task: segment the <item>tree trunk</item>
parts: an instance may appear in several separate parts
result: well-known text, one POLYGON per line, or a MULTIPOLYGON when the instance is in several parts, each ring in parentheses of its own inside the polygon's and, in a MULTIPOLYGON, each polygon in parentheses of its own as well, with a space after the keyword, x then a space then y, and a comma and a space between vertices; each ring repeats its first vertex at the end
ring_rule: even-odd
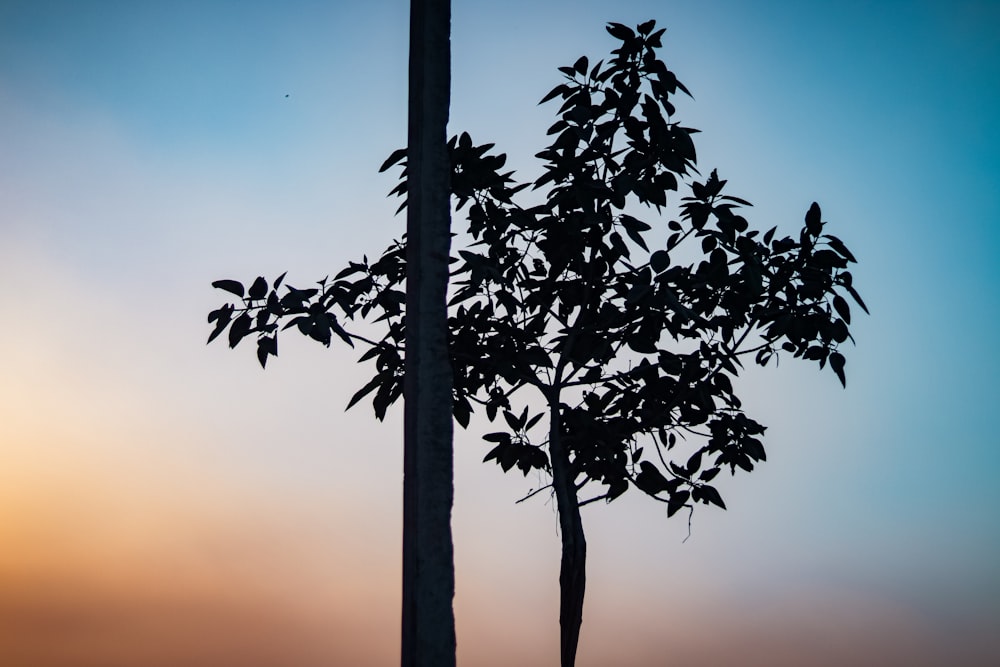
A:
POLYGON ((562 547, 560 574, 560 658, 562 667, 574 667, 582 619, 586 577, 586 544, 574 481, 570 468, 569 455, 561 439, 560 433, 561 429, 558 394, 554 393, 549 405, 550 415, 549 447, 552 460, 553 485, 556 496, 562 547))
POLYGON ((446 300, 450 238, 450 168, 447 147, 447 124, 450 96, 450 0, 411 0, 408 145, 407 154, 408 186, 406 259, 407 263, 404 404, 403 584, 401 664, 405 667, 454 667, 456 645, 453 610, 454 580, 453 548, 450 522, 453 497, 452 418, 452 382, 447 345, 447 317, 446 300))

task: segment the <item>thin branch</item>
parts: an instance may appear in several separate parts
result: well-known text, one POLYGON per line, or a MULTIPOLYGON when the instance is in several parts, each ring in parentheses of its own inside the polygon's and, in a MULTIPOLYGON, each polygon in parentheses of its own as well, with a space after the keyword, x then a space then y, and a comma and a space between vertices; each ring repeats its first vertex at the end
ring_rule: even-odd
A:
POLYGON ((691 427, 684 424, 677 423, 675 427, 683 430, 693 435, 701 437, 707 438, 711 437, 711 433, 706 433, 700 432, 691 427))
POLYGON ((389 344, 384 341, 373 341, 363 336, 351 333, 345 329, 345 332, 350 338, 361 341, 372 347, 378 348, 381 347, 389 347, 398 350, 398 346, 389 344))
POLYGON ((691 536, 692 525, 692 521, 694 506, 692 505, 685 505, 689 508, 688 527, 688 532, 686 537, 682 540, 682 544, 686 542, 691 536))
POLYGON ((525 496, 515 502, 515 504, 519 504, 529 499, 547 489, 554 489, 551 483, 543 486, 530 492, 525 496))
POLYGON ((609 496, 606 492, 605 494, 600 495, 578 503, 578 507, 584 507, 584 506, 597 501, 606 499, 609 496))

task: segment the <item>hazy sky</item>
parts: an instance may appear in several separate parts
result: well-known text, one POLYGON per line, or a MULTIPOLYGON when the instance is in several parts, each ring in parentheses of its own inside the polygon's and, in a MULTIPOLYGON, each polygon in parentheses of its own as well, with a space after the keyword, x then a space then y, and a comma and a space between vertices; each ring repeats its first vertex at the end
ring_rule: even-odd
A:
MULTIPOLYGON (((302 287, 365 253, 377 254, 403 227, 385 194, 395 182, 376 168, 405 138, 407 3, 399 0, 355 2, 0 1, 0 663, 28 667, 95 667, 392 665, 398 661, 401 444, 399 409, 378 425, 367 406, 342 410, 368 373, 351 351, 287 337, 265 373, 248 350, 205 345, 207 312, 223 301, 211 280, 288 273, 302 287)), ((1000 439, 996 432, 1000 288, 1000 2, 454 1, 452 130, 497 143, 529 175, 555 108, 536 104, 577 56, 604 57, 613 44, 603 25, 655 19, 667 29, 664 58, 695 96, 680 105, 679 119, 698 129, 699 166, 718 169, 733 193, 755 202, 751 223, 794 233, 812 200, 860 260, 854 277, 873 315, 856 319, 845 392, 831 373, 791 362, 741 382, 750 413, 767 425, 768 462, 750 475, 719 479, 730 510, 699 509, 692 530, 638 494, 583 511, 591 559, 579 665, 899 666, 1000 665, 1000 439)), ((465 667, 556 664, 558 539, 554 506, 542 497, 514 505, 537 481, 484 464, 483 423, 457 434, 455 519, 459 661, 465 667)))

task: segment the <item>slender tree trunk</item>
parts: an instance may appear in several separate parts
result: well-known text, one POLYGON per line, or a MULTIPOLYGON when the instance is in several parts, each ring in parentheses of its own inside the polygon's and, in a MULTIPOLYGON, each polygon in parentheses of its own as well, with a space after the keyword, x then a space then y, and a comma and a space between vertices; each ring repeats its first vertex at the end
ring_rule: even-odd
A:
POLYGON ((586 577, 586 543, 574 481, 570 468, 569 456, 560 435, 561 428, 558 393, 554 392, 549 404, 550 416, 549 448, 552 460, 553 485, 556 496, 562 547, 560 574, 560 658, 562 667, 574 667, 582 619, 586 577))
POLYGON ((409 74, 407 262, 404 404, 404 465, 402 667, 454 667, 456 645, 453 607, 454 585, 453 549, 450 520, 453 497, 452 418, 452 382, 447 345, 447 319, 446 300, 450 238, 450 168, 446 142, 450 91, 450 0, 411 0, 409 74))

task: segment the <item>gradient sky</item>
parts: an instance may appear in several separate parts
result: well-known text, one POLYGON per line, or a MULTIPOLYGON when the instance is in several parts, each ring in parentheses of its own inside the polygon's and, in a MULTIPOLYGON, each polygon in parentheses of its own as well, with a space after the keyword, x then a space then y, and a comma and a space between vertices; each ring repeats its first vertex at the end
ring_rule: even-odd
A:
MULTIPOLYGON (((342 411, 368 373, 351 351, 284 337, 279 358, 263 373, 249 350, 206 345, 205 314, 223 300, 210 281, 289 272, 291 284, 306 285, 364 253, 378 253, 404 225, 385 196, 395 180, 375 172, 386 155, 405 142, 407 2, 169 2, 0 0, 0 663, 25 667, 92 667, 392 665, 398 660, 401 445, 399 409, 379 425, 366 407, 342 411)), ((752 224, 794 232, 812 200, 860 260, 854 277, 873 314, 857 318, 845 392, 831 373, 792 362, 743 379, 747 407, 768 428, 768 463, 719 485, 730 509, 696 511, 690 540, 684 523, 637 495, 584 510, 591 560, 579 665, 899 666, 1000 665, 1000 439, 997 435, 1000 301, 1000 7, 996 2, 454 1, 452 130, 497 143, 529 175, 554 109, 535 104, 560 78, 555 68, 613 47, 603 23, 655 20, 668 28, 664 58, 696 97, 680 105, 679 118, 698 129, 699 164, 729 179, 732 193, 753 200, 752 224)), ((483 424, 457 434, 455 527, 459 661, 465 667, 556 663, 558 542, 554 507, 542 497, 514 505, 536 482, 481 463, 483 424)))

